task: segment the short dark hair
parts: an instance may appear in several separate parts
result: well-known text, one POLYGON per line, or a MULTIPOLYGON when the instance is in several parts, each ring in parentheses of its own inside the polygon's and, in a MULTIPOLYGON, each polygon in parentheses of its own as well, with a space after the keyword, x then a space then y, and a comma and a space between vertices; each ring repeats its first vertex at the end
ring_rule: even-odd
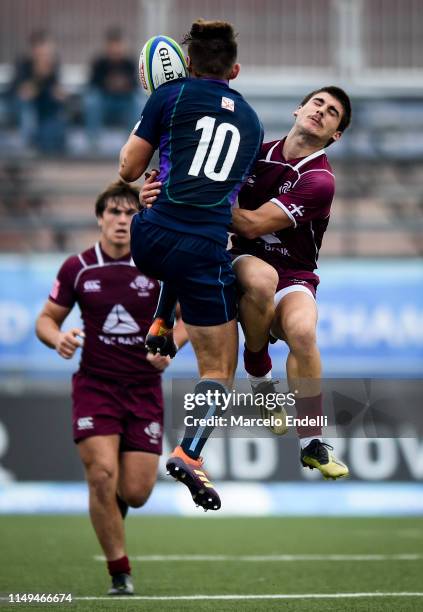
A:
POLYGON ((35 47, 43 44, 52 40, 52 38, 50 34, 47 30, 42 29, 31 32, 29 39, 29 40, 31 47, 35 47))
POLYGON ((108 42, 113 42, 122 41, 124 37, 123 32, 121 28, 116 26, 113 26, 106 30, 105 35, 105 40, 108 42))
MULTIPOLYGON (((343 108, 343 113, 338 128, 339 131, 343 132, 347 129, 351 122, 352 110, 351 105, 351 101, 347 93, 339 87, 335 86, 324 86, 313 91, 305 96, 299 106, 303 106, 318 93, 325 92, 332 96, 339 101, 343 108)), ((328 146, 334 142, 334 140, 330 139, 326 146, 328 146)))
POLYGON ((207 21, 203 19, 199 19, 192 24, 190 31, 183 38, 182 44, 188 44, 188 55, 191 61, 193 71, 200 76, 213 76, 223 78, 228 76, 237 58, 237 49, 236 34, 231 24, 224 21, 207 21))
POLYGON ((95 211, 96 217, 101 217, 103 214, 109 200, 114 200, 125 199, 129 201, 133 201, 136 205, 137 209, 139 209, 139 196, 140 188, 128 184, 123 181, 118 181, 111 184, 101 193, 98 196, 95 203, 95 211))

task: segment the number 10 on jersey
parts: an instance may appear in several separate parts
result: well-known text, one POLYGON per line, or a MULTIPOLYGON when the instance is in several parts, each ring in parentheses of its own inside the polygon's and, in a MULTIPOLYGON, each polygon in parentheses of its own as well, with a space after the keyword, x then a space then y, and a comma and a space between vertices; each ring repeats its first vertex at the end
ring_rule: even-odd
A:
POLYGON ((201 138, 198 144, 196 152, 190 168, 188 174, 192 176, 198 176, 204 164, 204 172, 205 176, 214 181, 225 181, 228 177, 234 163, 239 148, 240 140, 240 133, 237 127, 229 123, 221 123, 215 131, 216 118, 205 116, 197 121, 196 130, 202 130, 201 138), (220 156, 228 133, 231 134, 229 145, 226 155, 220 170, 216 173, 216 166, 220 156), (212 143, 209 153, 207 154, 211 141, 212 143))

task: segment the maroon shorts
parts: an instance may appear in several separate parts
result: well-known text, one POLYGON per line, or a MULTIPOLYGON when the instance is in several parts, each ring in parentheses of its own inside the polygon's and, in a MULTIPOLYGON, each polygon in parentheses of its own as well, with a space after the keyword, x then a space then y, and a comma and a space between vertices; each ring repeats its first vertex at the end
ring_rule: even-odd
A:
POLYGON ((163 418, 163 400, 161 383, 153 383, 130 385, 106 381, 102 379, 96 378, 80 371, 75 373, 72 380, 73 420, 73 438, 76 443, 91 436, 101 436, 117 434, 121 436, 121 451, 141 451, 162 454, 163 418))
POLYGON ((315 300, 316 296, 317 287, 320 281, 318 276, 313 272, 302 270, 288 269, 262 258, 258 255, 247 253, 243 253, 236 249, 231 249, 232 263, 244 257, 256 257, 275 268, 279 278, 274 301, 276 307, 285 295, 294 292, 303 292, 307 294, 315 300))
POLYGON ((274 301, 276 307, 283 297, 289 293, 296 292, 303 292, 309 295, 315 300, 316 298, 316 292, 319 281, 312 278, 305 279, 303 278, 299 278, 290 271, 284 271, 279 269, 278 271, 279 278, 274 301))

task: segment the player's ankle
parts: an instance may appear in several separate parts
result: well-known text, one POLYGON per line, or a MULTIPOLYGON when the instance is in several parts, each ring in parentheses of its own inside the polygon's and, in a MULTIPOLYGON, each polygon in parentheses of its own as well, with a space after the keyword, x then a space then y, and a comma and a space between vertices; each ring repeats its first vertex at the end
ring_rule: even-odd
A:
POLYGON ((194 465, 200 464, 202 460, 201 459, 198 454, 194 453, 188 449, 191 442, 191 440, 187 441, 182 440, 181 445, 178 445, 174 450, 172 455, 182 456, 180 457, 188 463, 194 465))
POLYGON ((186 456, 188 458, 194 461, 198 461, 200 455, 196 452, 191 451, 189 447, 191 445, 192 441, 191 439, 186 439, 188 440, 183 439, 180 446, 183 452, 186 456))
POLYGON ((255 376, 247 372, 247 377, 250 383, 253 388, 265 382, 268 382, 272 380, 272 370, 271 370, 262 376, 255 376))
POLYGON ((112 576, 118 574, 131 574, 131 569, 128 557, 125 555, 117 559, 111 561, 107 561, 107 565, 109 573, 112 576))
POLYGON ((317 440, 321 442, 323 441, 322 435, 317 435, 308 437, 300 438, 299 440, 301 449, 303 449, 307 447, 313 440, 317 440))

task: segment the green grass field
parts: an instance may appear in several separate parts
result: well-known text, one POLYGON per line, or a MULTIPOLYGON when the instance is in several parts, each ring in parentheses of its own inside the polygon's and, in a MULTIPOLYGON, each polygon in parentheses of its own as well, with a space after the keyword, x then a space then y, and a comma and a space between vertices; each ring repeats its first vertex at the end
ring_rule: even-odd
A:
MULTIPOLYGON (((377 596, 307 599, 304 595, 354 593, 417 593, 423 591, 423 519, 296 518, 222 518, 205 516, 200 518, 148 517, 135 516, 127 519, 128 551, 133 557, 159 555, 160 559, 133 560, 133 574, 137 595, 147 597, 166 596, 165 600, 75 599, 72 604, 10 604, 0 601, 0 610, 49 609, 136 611, 265 611, 276 610, 309 612, 322 611, 391 611, 402 612, 423 610, 423 596, 377 596), (240 599, 214 599, 185 600, 172 597, 193 595, 238 595, 240 599), (242 599, 248 595, 273 595, 302 595, 299 599, 242 599), (189 558, 178 560, 167 559, 171 555, 205 555, 205 560, 189 558), (298 559, 298 555, 319 555, 320 559, 298 559), (367 555, 380 555, 377 559, 369 559, 367 555), (341 560, 329 555, 345 555, 341 560), (279 556, 271 560, 268 555, 279 556), (363 555, 363 559, 352 556, 363 555)), ((0 520, 1 547, 0 568, 0 593, 4 598, 10 593, 72 593, 73 597, 103 597, 109 585, 104 563, 94 558, 100 552, 87 517, 65 516, 2 516, 0 520)))

